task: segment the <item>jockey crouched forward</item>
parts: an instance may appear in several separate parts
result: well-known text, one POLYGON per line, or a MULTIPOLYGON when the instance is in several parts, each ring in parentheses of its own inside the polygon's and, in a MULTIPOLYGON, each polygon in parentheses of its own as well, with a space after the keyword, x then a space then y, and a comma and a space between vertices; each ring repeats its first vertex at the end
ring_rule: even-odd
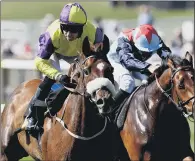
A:
POLYGON ((107 55, 108 60, 114 68, 114 78, 117 85, 119 89, 118 93, 114 97, 114 106, 118 106, 126 97, 130 95, 135 87, 135 82, 134 78, 141 80, 143 84, 146 84, 148 76, 145 74, 147 73, 151 74, 158 66, 146 62, 147 58, 148 60, 155 52, 159 55, 161 59, 166 58, 171 52, 169 48, 163 42, 155 29, 151 25, 145 24, 147 25, 141 25, 134 29, 128 29, 121 32, 119 36, 115 42, 111 45, 109 53, 107 55))
MULTIPOLYGON (((60 69, 59 58, 61 58, 68 62, 73 61, 74 58, 78 56, 78 52, 82 52, 82 48, 84 37, 88 36, 90 43, 94 44, 95 50, 103 47, 103 35, 102 31, 94 26, 91 22, 87 21, 87 16, 85 11, 80 4, 76 3, 72 3, 65 5, 60 15, 60 19, 55 20, 48 28, 45 33, 42 34, 39 39, 39 49, 37 57, 35 59, 35 64, 37 69, 46 76, 39 86, 35 94, 30 103, 28 108, 29 112, 22 126, 31 134, 38 131, 43 130, 44 116, 45 108, 39 106, 37 102, 44 101, 47 97, 53 84, 57 81, 63 84, 68 84, 70 80, 68 76, 61 73, 60 69), (54 60, 50 59, 54 56, 54 60)), ((64 101, 68 95, 70 91, 66 90, 64 96, 64 101)))

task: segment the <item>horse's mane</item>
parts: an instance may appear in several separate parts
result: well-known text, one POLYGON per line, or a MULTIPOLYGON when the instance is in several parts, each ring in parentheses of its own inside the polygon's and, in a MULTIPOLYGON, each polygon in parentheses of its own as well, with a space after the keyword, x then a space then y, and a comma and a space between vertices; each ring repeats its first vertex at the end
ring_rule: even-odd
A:
POLYGON ((187 59, 182 59, 182 58, 176 55, 170 55, 169 58, 170 59, 172 60, 175 66, 188 66, 189 65, 189 61, 185 60, 187 59))
POLYGON ((162 59, 161 64, 161 66, 154 71, 154 73, 149 76, 148 81, 150 83, 154 81, 155 79, 155 75, 156 75, 158 79, 166 69, 168 69, 167 63, 168 59, 172 60, 173 64, 175 67, 182 66, 186 66, 190 65, 189 61, 185 59, 183 59, 179 56, 175 55, 170 54, 172 55, 169 55, 166 59, 162 59))

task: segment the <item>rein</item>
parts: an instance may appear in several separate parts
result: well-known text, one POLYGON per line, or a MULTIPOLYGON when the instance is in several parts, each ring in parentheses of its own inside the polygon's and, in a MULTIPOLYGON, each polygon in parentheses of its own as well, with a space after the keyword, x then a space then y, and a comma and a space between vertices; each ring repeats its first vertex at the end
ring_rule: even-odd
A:
POLYGON ((73 133, 69 130, 68 129, 66 125, 63 120, 59 119, 61 118, 56 117, 56 119, 65 129, 69 134, 70 135, 75 138, 86 141, 89 140, 91 140, 102 134, 105 130, 107 125, 107 117, 105 117, 105 123, 103 128, 102 129, 102 130, 90 137, 85 137, 77 135, 73 133))
MULTIPOLYGON (((107 117, 105 117, 105 121, 104 126, 101 130, 92 136, 88 137, 85 137, 77 135, 70 131, 67 127, 63 120, 65 112, 65 107, 64 105, 63 114, 62 112, 62 117, 60 118, 56 116, 55 117, 56 121, 58 121, 65 129, 68 133, 68 134, 77 139, 84 140, 84 141, 91 140, 102 134, 105 130, 107 125, 107 117)), ((83 70, 82 66, 88 59, 92 57, 96 58, 96 56, 94 55, 92 55, 88 57, 80 64, 80 63, 77 58, 74 60, 77 64, 81 73, 82 79, 81 77, 82 81, 83 82, 84 82, 84 78, 85 74, 83 70)), ((83 92, 82 92, 77 89, 70 88, 65 86, 63 87, 65 88, 71 92, 71 93, 78 94, 85 97, 86 96, 87 98, 88 94, 86 94, 86 89, 85 91, 86 87, 84 83, 83 85, 83 92)))
MULTIPOLYGON (((92 55, 88 57, 81 63, 78 61, 78 58, 74 59, 74 60, 77 64, 79 68, 82 78, 82 83, 84 80, 84 74, 85 76, 84 69, 83 70, 82 66, 88 59, 92 57, 95 58, 97 57, 94 55, 92 55)), ((81 95, 82 96, 88 96, 85 92, 86 87, 85 84, 83 84, 84 88, 83 87, 83 92, 78 90, 79 89, 75 89, 64 86, 64 88, 65 88, 72 93, 81 95)))
POLYGON ((184 109, 184 106, 190 102, 191 100, 195 98, 195 96, 192 97, 186 101, 185 102, 181 101, 179 97, 178 96, 177 94, 178 100, 178 104, 176 103, 175 102, 172 98, 167 92, 168 91, 172 89, 174 84, 173 83, 173 79, 177 72, 179 72, 181 70, 189 69, 188 65, 187 67, 180 67, 175 70, 171 77, 171 88, 168 90, 167 91, 163 90, 163 89, 158 81, 157 76, 156 78, 156 74, 155 77, 156 83, 158 87, 165 96, 175 105, 177 109, 183 113, 184 117, 186 117, 186 118, 192 115, 192 112, 191 112, 187 114, 186 109, 184 109))

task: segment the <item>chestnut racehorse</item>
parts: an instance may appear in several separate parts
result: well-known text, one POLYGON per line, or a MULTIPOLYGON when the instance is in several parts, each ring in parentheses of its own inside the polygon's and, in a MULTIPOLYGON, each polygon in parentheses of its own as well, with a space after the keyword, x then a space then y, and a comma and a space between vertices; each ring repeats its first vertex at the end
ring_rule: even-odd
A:
POLYGON ((113 81, 113 74, 112 76, 113 69, 109 63, 107 62, 105 54, 109 51, 109 41, 107 37, 104 37, 104 47, 102 52, 97 52, 95 53, 91 51, 88 39, 84 39, 83 50, 83 54, 82 59, 77 62, 75 68, 71 68, 69 73, 77 81, 77 85, 75 89, 70 89, 71 92, 56 116, 52 117, 46 117, 44 123, 44 132, 39 142, 33 137, 29 135, 26 131, 22 131, 20 128, 24 120, 24 114, 32 97, 41 81, 38 79, 27 81, 19 85, 13 92, 8 104, 6 105, 1 117, 1 160, 11 160, 9 161, 18 160, 29 155, 36 160, 54 160, 93 161, 111 161, 113 154, 112 148, 114 143, 110 134, 112 133, 112 128, 107 118, 101 116, 110 100, 115 92, 113 81))
POLYGON ((193 160, 194 154, 190 145, 190 134, 188 122, 183 115, 192 115, 194 103, 194 72, 192 63, 192 59, 182 58, 175 56, 171 56, 167 59, 167 63, 158 68, 151 77, 156 78, 148 85, 143 85, 136 89, 131 96, 122 103, 122 108, 127 110, 127 112, 122 114, 116 119, 117 124, 119 123, 122 117, 126 117, 123 125, 120 131, 120 135, 130 160, 143 161, 148 160, 153 161, 177 161, 184 160, 189 161, 193 160), (169 115, 166 115, 167 111, 169 115))

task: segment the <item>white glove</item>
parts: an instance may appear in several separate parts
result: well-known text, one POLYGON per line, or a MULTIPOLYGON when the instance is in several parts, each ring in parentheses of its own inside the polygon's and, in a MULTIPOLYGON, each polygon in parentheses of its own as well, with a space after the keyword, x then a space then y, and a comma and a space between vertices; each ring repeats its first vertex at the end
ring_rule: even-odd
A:
POLYGON ((156 69, 160 67, 160 64, 153 64, 149 66, 148 69, 152 74, 156 69))
POLYGON ((148 81, 146 80, 142 80, 142 82, 140 83, 144 84, 148 84, 148 81))
POLYGON ((170 52, 166 51, 161 50, 163 51, 162 52, 161 57, 162 57, 166 58, 169 54, 170 56, 170 52))

